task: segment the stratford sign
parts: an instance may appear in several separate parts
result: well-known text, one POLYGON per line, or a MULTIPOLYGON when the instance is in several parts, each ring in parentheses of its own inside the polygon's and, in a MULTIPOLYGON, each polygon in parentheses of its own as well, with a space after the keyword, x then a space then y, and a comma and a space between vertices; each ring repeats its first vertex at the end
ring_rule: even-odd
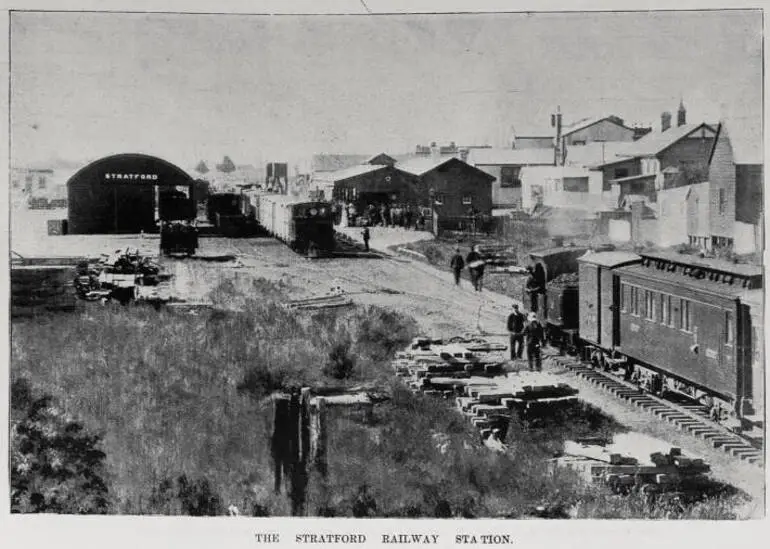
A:
POLYGON ((138 173, 111 173, 109 172, 104 174, 104 179, 112 181, 158 181, 159 177, 158 174, 138 173))

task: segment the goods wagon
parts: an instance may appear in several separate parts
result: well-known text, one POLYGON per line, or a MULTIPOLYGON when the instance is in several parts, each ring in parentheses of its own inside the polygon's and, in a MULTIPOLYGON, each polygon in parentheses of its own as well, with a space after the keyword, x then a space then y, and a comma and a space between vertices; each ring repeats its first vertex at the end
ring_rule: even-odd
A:
POLYGON ((254 209, 257 223, 269 233, 285 243, 297 252, 313 256, 329 254, 335 247, 332 209, 330 203, 323 201, 309 201, 305 198, 276 194, 255 194, 254 199, 254 209))
POLYGON ((209 194, 206 204, 206 212, 209 223, 215 227, 220 234, 230 237, 251 236, 255 233, 256 223, 253 212, 245 213, 250 199, 242 192, 240 193, 223 193, 209 194))

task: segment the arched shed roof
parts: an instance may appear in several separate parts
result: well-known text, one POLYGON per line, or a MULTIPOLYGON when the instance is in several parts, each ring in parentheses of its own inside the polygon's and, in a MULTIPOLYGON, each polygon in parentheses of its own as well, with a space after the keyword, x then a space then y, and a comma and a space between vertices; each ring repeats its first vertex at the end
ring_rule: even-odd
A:
POLYGON ((81 181, 97 179, 109 183, 123 183, 157 185, 192 185, 195 181, 189 174, 177 166, 161 158, 139 153, 126 153, 105 157, 95 161, 78 170, 67 182, 68 186, 81 181))

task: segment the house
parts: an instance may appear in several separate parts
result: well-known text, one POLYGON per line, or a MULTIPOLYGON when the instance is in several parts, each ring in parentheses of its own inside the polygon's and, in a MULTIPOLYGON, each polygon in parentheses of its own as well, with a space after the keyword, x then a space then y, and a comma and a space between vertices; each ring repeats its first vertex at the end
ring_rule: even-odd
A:
POLYGON ((432 157, 414 158, 395 164, 395 168, 418 178, 418 188, 419 204, 428 206, 432 204, 439 216, 452 217, 466 216, 470 211, 484 215, 490 215, 492 210, 492 187, 495 177, 455 157, 443 158, 432 157))
POLYGON ((636 129, 626 126, 623 119, 613 115, 582 119, 562 129, 562 138, 565 146, 572 146, 585 145, 596 142, 633 142, 638 132, 636 129))
POLYGON ((493 208, 500 209, 522 209, 522 190, 521 169, 528 166, 554 166, 554 156, 553 149, 534 148, 528 149, 507 149, 479 148, 470 150, 468 154, 468 163, 494 177, 495 181, 492 185, 492 198, 493 208))
POLYGON ((578 208, 595 212, 610 208, 602 194, 602 185, 601 172, 593 171, 583 168, 560 166, 531 166, 522 168, 520 173, 522 194, 521 208, 527 211, 533 211, 537 206, 578 208))
POLYGON ((737 253, 750 253, 762 249, 763 201, 763 145, 761 129, 761 121, 756 117, 723 121, 718 127, 716 141, 709 163, 710 242, 707 243, 707 248, 730 248, 737 253))
POLYGON ((679 184, 689 184, 698 182, 706 179, 706 171, 717 131, 709 124, 683 124, 674 128, 667 128, 664 122, 665 131, 652 132, 639 140, 620 147, 611 155, 606 155, 604 161, 599 167, 603 172, 603 189, 609 191, 615 183, 620 185, 620 201, 625 193, 644 194, 654 199, 656 192, 664 187, 664 171, 668 168, 676 168, 683 176, 676 179, 679 184))

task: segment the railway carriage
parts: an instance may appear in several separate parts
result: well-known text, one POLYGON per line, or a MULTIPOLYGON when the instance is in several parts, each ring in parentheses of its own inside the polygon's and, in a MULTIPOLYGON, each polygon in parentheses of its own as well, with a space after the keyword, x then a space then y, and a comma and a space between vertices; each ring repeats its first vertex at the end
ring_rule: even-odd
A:
POLYGON ((761 267, 667 252, 634 253, 618 251, 588 252, 580 248, 556 248, 533 252, 530 256, 536 288, 534 302, 539 321, 545 326, 549 341, 561 349, 579 353, 598 368, 622 371, 627 379, 654 393, 676 393, 701 402, 711 408, 713 419, 740 418, 743 425, 761 424, 764 411, 764 373, 762 299, 763 276, 761 267))
POLYGON ((759 289, 762 284, 761 268, 708 259, 697 259, 677 254, 661 252, 642 254, 639 263, 615 268, 620 284, 616 303, 619 350, 633 365, 633 376, 654 391, 679 392, 710 405, 715 409, 732 410, 740 416, 753 415, 751 318, 750 305, 743 300, 746 291, 759 289))

